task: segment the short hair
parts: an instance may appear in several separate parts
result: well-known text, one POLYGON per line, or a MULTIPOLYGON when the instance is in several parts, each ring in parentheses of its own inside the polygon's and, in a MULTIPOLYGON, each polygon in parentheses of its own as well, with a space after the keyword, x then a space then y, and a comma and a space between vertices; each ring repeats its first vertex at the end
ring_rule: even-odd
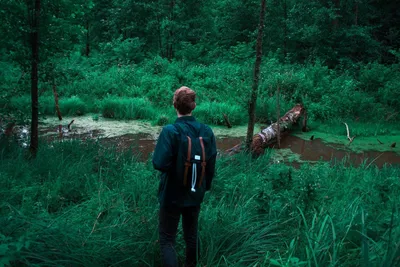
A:
POLYGON ((173 104, 180 114, 185 115, 189 114, 193 110, 195 109, 196 103, 195 104, 196 93, 191 89, 185 86, 181 87, 175 91, 173 98, 173 104))

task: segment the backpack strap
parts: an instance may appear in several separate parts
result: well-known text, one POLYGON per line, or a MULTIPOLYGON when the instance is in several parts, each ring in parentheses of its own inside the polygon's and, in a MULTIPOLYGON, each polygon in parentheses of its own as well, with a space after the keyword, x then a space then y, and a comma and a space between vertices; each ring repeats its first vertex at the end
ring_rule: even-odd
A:
POLYGON ((180 135, 184 135, 187 137, 188 141, 188 145, 187 158, 185 163, 184 180, 183 182, 185 187, 187 186, 187 179, 189 168, 192 165, 190 161, 191 154, 191 150, 192 142, 191 138, 187 135, 186 134, 182 128, 178 123, 175 123, 174 125, 177 130, 182 134, 180 135))
POLYGON ((200 136, 199 138, 202 150, 202 156, 203 160, 201 164, 202 168, 202 172, 201 177, 199 182, 199 186, 201 186, 203 178, 205 174, 206 160, 205 148, 204 147, 203 138, 200 136))
POLYGON ((188 185, 187 184, 187 180, 188 170, 191 165, 190 161, 191 153, 191 139, 188 135, 187 137, 188 139, 188 148, 187 159, 185 163, 184 181, 184 186, 188 185))

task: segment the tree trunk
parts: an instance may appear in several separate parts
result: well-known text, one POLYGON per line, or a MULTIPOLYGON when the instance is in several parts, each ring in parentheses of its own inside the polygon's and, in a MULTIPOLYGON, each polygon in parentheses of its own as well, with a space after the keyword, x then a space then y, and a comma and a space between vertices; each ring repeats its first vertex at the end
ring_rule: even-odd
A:
MULTIPOLYGON (((277 142, 278 132, 278 126, 281 133, 287 134, 291 126, 296 123, 301 116, 303 116, 303 131, 307 131, 306 126, 306 111, 301 104, 298 104, 290 110, 282 117, 276 122, 272 124, 255 135, 252 138, 250 149, 251 153, 255 156, 259 156, 264 152, 265 148, 277 142)), ((246 148, 242 144, 238 144, 232 148, 224 151, 230 155, 237 153, 246 148)))
POLYGON ((290 110, 282 117, 276 122, 272 124, 268 127, 264 129, 259 133, 253 136, 251 147, 251 150, 254 155, 260 155, 264 150, 268 146, 276 142, 279 134, 277 133, 283 133, 287 132, 292 125, 297 123, 298 118, 305 114, 305 110, 301 104, 298 104, 290 110))
POLYGON ((284 0, 284 56, 286 60, 287 54, 287 0, 284 0))
POLYGON ((161 58, 162 57, 164 57, 162 42, 161 25, 160 20, 158 14, 156 16, 157 21, 158 35, 158 44, 161 58))
POLYGON ((55 103, 55 107, 57 114, 58 117, 61 122, 62 118, 61 112, 59 108, 58 95, 56 89, 56 85, 54 81, 53 82, 53 92, 55 103))
POLYGON ((38 73, 39 51, 39 27, 40 5, 40 0, 35 0, 34 14, 33 17, 31 29, 31 38, 32 58, 31 81, 31 104, 32 106, 31 131, 30 150, 34 157, 38 149, 38 96, 38 73))
POLYGON ((251 145, 252 138, 254 130, 255 120, 255 112, 257 97, 258 86, 259 80, 260 67, 262 58, 262 39, 263 35, 264 21, 266 6, 266 0, 261 0, 261 6, 258 33, 256 48, 256 58, 254 70, 253 82, 251 96, 248 109, 249 119, 247 132, 246 143, 246 149, 249 150, 251 145))
POLYGON ((86 52, 85 50, 86 57, 89 57, 90 51, 90 38, 89 25, 89 21, 87 18, 86 25, 86 31, 87 29, 86 36, 86 52))
MULTIPOLYGON (((174 42, 173 40, 174 36, 174 32, 170 23, 168 31, 168 40, 166 48, 166 52, 167 58, 168 60, 172 60, 173 56, 173 51, 174 42)), ((169 18, 170 22, 173 22, 175 18, 174 15, 175 0, 171 0, 170 3, 170 11, 169 18)))
POLYGON ((355 24, 357 27, 358 23, 358 2, 356 2, 355 5, 355 24))
POLYGON ((340 9, 340 0, 333 0, 334 4, 334 5, 336 9, 335 14, 336 12, 336 17, 332 22, 332 23, 334 27, 334 29, 337 29, 339 25, 339 20, 340 12, 339 7, 340 9))
MULTIPOLYGON (((276 108, 277 112, 277 121, 279 120, 280 116, 280 102, 279 104, 280 96, 280 88, 278 85, 277 92, 277 104, 276 108)), ((280 126, 278 122, 277 127, 277 138, 278 148, 280 148, 280 139, 281 137, 280 126)))

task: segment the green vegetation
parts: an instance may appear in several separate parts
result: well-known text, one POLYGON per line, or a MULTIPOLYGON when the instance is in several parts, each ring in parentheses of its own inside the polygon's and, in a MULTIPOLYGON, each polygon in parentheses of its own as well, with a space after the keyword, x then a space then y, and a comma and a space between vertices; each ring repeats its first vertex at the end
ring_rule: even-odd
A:
MULTIPOLYGON (((283 164, 273 164, 268 153, 256 161, 243 154, 220 158, 217 167, 218 175, 212 190, 206 197, 200 220, 200 233, 203 252, 200 258, 202 266, 357 266, 365 264, 372 266, 396 266, 399 262, 400 250, 397 243, 400 237, 398 204, 400 196, 400 167, 385 167, 379 170, 372 165, 358 168, 346 167, 341 163, 332 166, 328 163, 322 163, 312 166, 304 164, 297 170, 283 164)), ((157 266, 159 262, 157 223, 157 203, 156 194, 158 179, 150 161, 140 162, 134 155, 101 146, 97 142, 82 143, 78 141, 66 142, 56 142, 50 145, 43 143, 36 159, 27 162, 24 150, 1 138, 0 179, 2 202, 0 210, 1 264, 38 266, 59 265, 88 266, 157 266)), ((183 256, 183 243, 179 232, 178 248, 181 260, 183 256)))
MULTIPOLYGON (((93 141, 75 140, 49 143, 41 138, 35 158, 28 157, 29 152, 17 145, 10 126, 13 122, 28 125, 33 117, 31 90, 39 95, 39 122, 49 122, 53 130, 60 123, 57 117, 53 89, 57 91, 63 126, 75 119, 73 126, 103 131, 109 137, 141 132, 156 137, 162 126, 175 121, 176 114, 171 104, 173 92, 182 85, 189 86, 197 92, 196 119, 211 125, 217 136, 245 137, 247 131, 249 95, 252 84, 260 0, 183 1, 165 0, 46 0, 24 1, 1 1, 0 51, 0 266, 156 266, 160 265, 157 226, 157 172, 153 170, 150 159, 144 162, 130 151, 122 152, 93 141), (34 87, 35 70, 32 51, 38 44, 38 86, 34 87), (224 113, 234 127, 225 127, 224 113)), ((342 162, 306 163, 286 148, 276 153, 267 153, 256 160, 245 154, 220 157, 217 162, 217 175, 211 192, 206 197, 200 220, 201 266, 400 266, 400 209, 400 166, 385 166, 380 169, 370 163, 355 167, 342 162), (298 170, 279 161, 284 158, 300 162, 298 170)), ((263 53, 257 103, 255 132, 277 118, 276 102, 279 96, 281 116, 299 102, 307 109, 309 133, 295 132, 297 136, 308 140, 312 136, 325 142, 347 145, 345 122, 350 126, 350 136, 357 136, 347 149, 359 152, 369 150, 400 152, 400 15, 400 1, 362 0, 268 0, 262 48, 263 53)), ((184 245, 179 231, 177 248, 182 261, 184 245)))
MULTIPOLYGON (((197 91, 198 97, 197 117, 204 122, 215 125, 225 124, 223 114, 227 114, 232 126, 247 124, 247 98, 250 87, 250 66, 243 66, 239 64, 224 62, 212 64, 208 66, 199 66, 195 64, 186 64, 182 67, 182 62, 163 62, 164 68, 156 74, 145 70, 163 60, 159 58, 154 60, 147 60, 136 67, 128 66, 117 68, 112 67, 104 72, 100 70, 83 70, 81 79, 74 78, 73 84, 59 84, 58 91, 61 111, 63 115, 82 115, 86 113, 98 113, 108 118, 121 119, 144 119, 160 123, 159 114, 164 114, 163 124, 171 121, 175 114, 171 106, 171 101, 174 90, 185 83, 197 91), (179 77, 184 81, 178 83, 179 77)), ((309 122, 328 123, 343 120, 350 122, 357 120, 363 122, 387 122, 392 123, 398 121, 397 111, 400 107, 395 101, 400 98, 395 90, 400 84, 396 85, 400 79, 400 64, 387 67, 377 64, 367 66, 360 70, 359 77, 353 77, 340 71, 333 71, 318 63, 302 65, 285 64, 273 59, 265 60, 262 69, 262 79, 256 113, 257 121, 261 123, 276 118, 276 87, 281 86, 281 114, 285 113, 298 102, 304 103, 309 115, 309 122), (380 71, 385 71, 387 76, 377 90, 368 89, 380 71), (393 92, 391 96, 388 92, 393 92)), ((30 95, 11 96, 9 101, 2 103, 8 110, 27 115, 30 110, 30 95)), ((56 116, 53 93, 50 89, 40 96, 40 114, 56 116)), ((95 64, 92 59, 78 59, 90 62, 90 65, 95 64)), ((382 128, 377 131, 390 131, 390 128, 382 128)), ((69 60, 66 64, 71 64, 69 60)))

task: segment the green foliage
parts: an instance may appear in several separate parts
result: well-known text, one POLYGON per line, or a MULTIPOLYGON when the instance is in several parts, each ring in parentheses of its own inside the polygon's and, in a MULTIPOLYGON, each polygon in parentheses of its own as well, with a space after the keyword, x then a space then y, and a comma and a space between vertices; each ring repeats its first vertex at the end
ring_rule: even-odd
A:
POLYGON ((73 96, 73 97, 65 99, 60 99, 59 102, 61 114, 68 115, 84 115, 88 110, 87 104, 80 98, 75 96, 73 96))
POLYGON ((106 118, 125 119, 131 120, 132 119, 145 119, 150 120, 154 118, 156 113, 154 109, 146 98, 124 98, 108 97, 103 100, 101 104, 102 115, 106 118))
POLYGON ((106 64, 128 64, 132 63, 139 62, 144 59, 144 54, 142 51, 143 42, 138 38, 132 38, 124 39, 120 36, 121 37, 115 39, 111 42, 102 45, 100 48, 104 56, 107 60, 106 64))
POLYGON ((204 123, 216 125, 226 125, 224 117, 224 113, 226 115, 232 125, 241 125, 245 123, 247 118, 246 116, 246 112, 243 108, 238 105, 229 103, 208 102, 204 102, 197 106, 193 114, 197 119, 204 122, 204 123))
POLYGON ((159 114, 156 119, 155 124, 158 126, 164 126, 170 123, 173 123, 168 115, 164 114, 159 114))
MULTIPOLYGON (((184 60, 169 62, 159 56, 136 65, 110 67, 104 70, 96 60, 81 60, 75 56, 64 62, 59 60, 57 64, 59 69, 74 77, 71 82, 60 78, 57 83, 57 89, 62 115, 78 115, 90 112, 102 113, 106 104, 107 110, 110 105, 126 106, 124 111, 113 118, 131 118, 144 116, 130 114, 127 102, 132 98, 146 99, 146 106, 151 107, 159 113, 168 113, 172 107, 171 102, 174 90, 184 85, 191 87, 196 91, 198 107, 196 111, 200 118, 211 124, 220 125, 224 124, 223 113, 227 114, 233 125, 244 125, 247 121, 247 109, 248 93, 251 87, 251 71, 250 63, 242 64, 224 62, 207 65, 192 64, 184 60), (127 97, 126 104, 116 104, 115 98, 122 100, 127 97)), ((330 70, 320 62, 297 65, 280 63, 278 59, 273 57, 265 60, 261 70, 261 79, 256 110, 257 121, 264 123, 270 120, 276 120, 276 91, 280 88, 280 112, 281 116, 298 103, 303 103, 308 112, 309 121, 329 122, 333 120, 342 120, 377 121, 383 118, 395 121, 400 117, 395 114, 400 107, 397 87, 399 86, 398 65, 389 67, 375 63, 362 69, 358 77, 354 77, 351 71, 330 70)), ((18 111, 26 115, 30 113, 30 97, 24 93, 19 96, 5 96, 2 103, 9 111, 18 111)), ((45 84, 46 91, 39 99, 41 114, 55 115, 54 101, 49 84, 45 84)), ((22 83, 15 79, 9 81, 9 87, 20 88, 22 83)), ((148 118, 155 121, 154 112, 148 118)))

